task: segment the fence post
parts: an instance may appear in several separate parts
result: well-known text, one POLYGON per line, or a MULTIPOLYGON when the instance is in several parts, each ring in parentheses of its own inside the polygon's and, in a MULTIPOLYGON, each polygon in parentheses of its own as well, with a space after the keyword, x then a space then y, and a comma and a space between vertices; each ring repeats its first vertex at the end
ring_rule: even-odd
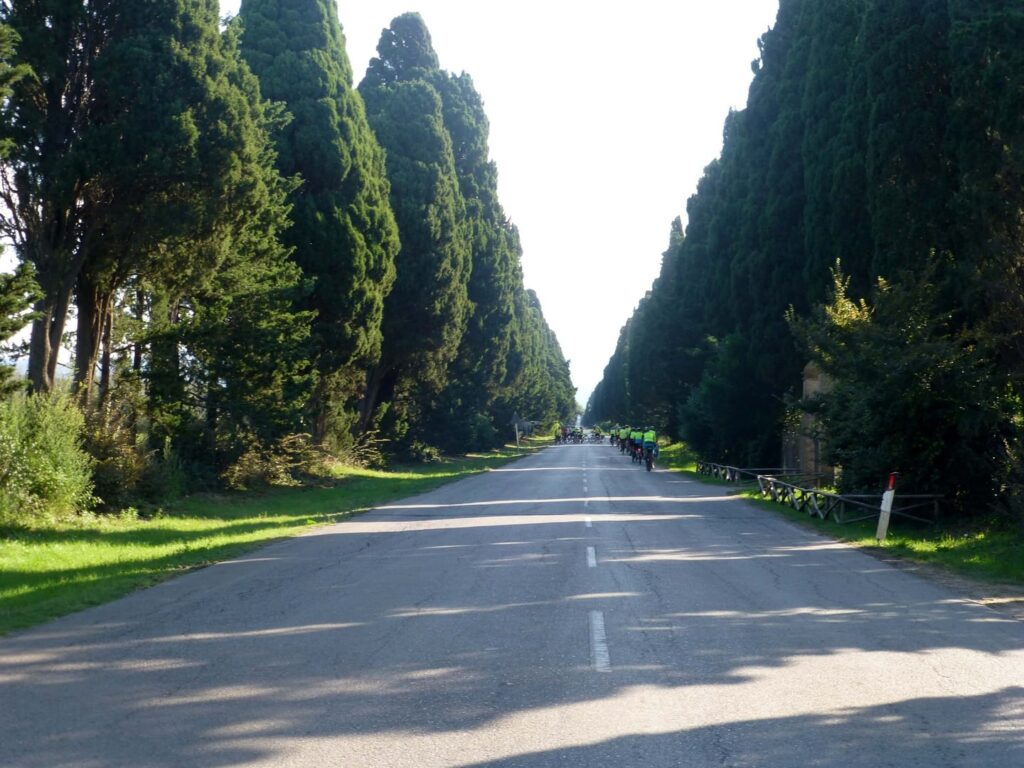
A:
POLYGON ((880 514, 876 531, 876 540, 880 543, 885 540, 887 534, 895 492, 895 485, 898 472, 892 472, 889 477, 888 486, 883 494, 880 511, 880 514))

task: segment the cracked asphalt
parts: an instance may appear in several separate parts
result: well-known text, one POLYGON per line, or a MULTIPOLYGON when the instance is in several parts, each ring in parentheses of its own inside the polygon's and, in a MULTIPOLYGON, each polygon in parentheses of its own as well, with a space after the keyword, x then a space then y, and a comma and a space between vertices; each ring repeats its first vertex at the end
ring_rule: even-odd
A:
POLYGON ((553 447, 511 465, 301 536, 0 641, 0 765, 13 768, 215 766, 523 766, 821 766, 825 768, 1024 765, 1024 624, 936 583, 814 534, 711 487, 664 472, 646 473, 607 445, 553 447))

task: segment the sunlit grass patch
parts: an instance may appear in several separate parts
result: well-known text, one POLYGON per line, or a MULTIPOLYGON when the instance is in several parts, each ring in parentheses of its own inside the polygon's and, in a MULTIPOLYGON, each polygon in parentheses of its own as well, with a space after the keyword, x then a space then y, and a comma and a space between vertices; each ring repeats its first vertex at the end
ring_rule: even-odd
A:
POLYGON ((893 516, 886 540, 880 543, 875 539, 877 517, 841 525, 831 519, 823 520, 766 499, 753 488, 741 491, 752 504, 777 513, 834 538, 860 548, 883 552, 887 555, 941 567, 953 572, 976 578, 1024 584, 1024 537, 1018 532, 980 523, 969 530, 955 523, 941 521, 936 525, 927 525, 893 516))
POLYGON ((698 457, 685 443, 680 442, 659 447, 658 468, 692 474, 696 476, 696 465, 698 457))

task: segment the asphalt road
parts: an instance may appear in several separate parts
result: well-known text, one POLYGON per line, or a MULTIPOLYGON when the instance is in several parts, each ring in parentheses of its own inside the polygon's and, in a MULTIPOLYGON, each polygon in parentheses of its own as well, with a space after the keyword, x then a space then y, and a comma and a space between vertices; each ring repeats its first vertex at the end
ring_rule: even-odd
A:
POLYGON ((315 766, 375 767, 706 766, 929 766, 1024 766, 1024 624, 958 597, 937 585, 802 529, 712 488, 663 472, 647 474, 606 445, 553 447, 516 463, 134 594, 122 600, 0 640, 0 766, 14 767, 315 766))

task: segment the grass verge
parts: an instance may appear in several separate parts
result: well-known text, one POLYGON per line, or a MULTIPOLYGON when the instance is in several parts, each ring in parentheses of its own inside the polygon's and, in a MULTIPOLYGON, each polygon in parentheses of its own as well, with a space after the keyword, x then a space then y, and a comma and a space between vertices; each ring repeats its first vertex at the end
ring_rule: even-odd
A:
MULTIPOLYGON (((1002 529, 996 526, 953 527, 950 523, 928 526, 894 517, 886 540, 880 544, 874 538, 877 519, 873 519, 839 525, 832 520, 823 520, 762 498, 755 487, 733 485, 756 506, 774 512, 826 535, 859 548, 919 563, 924 563, 976 579, 1024 585, 1024 537, 1020 532, 1002 529)), ((674 444, 660 449, 660 467, 689 475, 703 483, 711 485, 730 485, 723 481, 698 475, 696 471, 696 456, 683 444, 674 444)))
POLYGON ((12 526, 0 527, 0 634, 26 627, 90 606, 108 602, 140 587, 151 585, 178 573, 234 557, 276 539, 292 535, 312 525, 334 522, 388 501, 415 495, 506 463, 536 450, 535 444, 424 465, 397 467, 384 471, 337 467, 326 487, 282 488, 259 493, 196 496, 181 501, 149 519, 131 515, 91 517, 32 527, 12 526))

